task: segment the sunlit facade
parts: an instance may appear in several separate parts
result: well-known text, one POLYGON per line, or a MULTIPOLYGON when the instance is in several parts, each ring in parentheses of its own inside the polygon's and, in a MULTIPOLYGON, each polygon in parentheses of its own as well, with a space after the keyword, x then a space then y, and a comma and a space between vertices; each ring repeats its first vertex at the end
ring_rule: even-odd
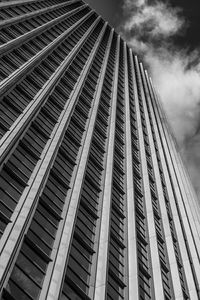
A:
POLYGON ((0 300, 82 300, 124 299, 129 300, 164 300, 199 299, 200 269, 200 211, 197 201, 149 77, 143 66, 124 41, 101 17, 82 1, 50 0, 1 1, 0 4, 0 146, 0 300))

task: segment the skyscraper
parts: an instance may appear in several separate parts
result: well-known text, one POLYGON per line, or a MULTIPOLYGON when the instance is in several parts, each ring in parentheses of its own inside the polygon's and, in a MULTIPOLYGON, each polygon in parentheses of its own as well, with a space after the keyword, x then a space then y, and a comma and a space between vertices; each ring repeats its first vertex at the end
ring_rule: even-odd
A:
POLYGON ((200 271, 200 212, 198 203, 178 152, 163 111, 147 73, 132 51, 115 31, 84 2, 77 0, 27 0, 23 1, 4 1, 0 3, 0 53, 1 57, 0 74, 0 208, 0 299, 5 300, 67 300, 91 300, 116 299, 139 300, 199 299, 200 271))

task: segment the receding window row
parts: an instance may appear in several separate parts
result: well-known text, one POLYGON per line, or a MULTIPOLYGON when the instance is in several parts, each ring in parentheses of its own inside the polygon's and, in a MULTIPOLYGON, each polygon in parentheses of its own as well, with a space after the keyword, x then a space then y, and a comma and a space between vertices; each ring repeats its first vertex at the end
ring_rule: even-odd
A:
MULTIPOLYGON (((168 218, 170 226, 170 228, 172 236, 173 244, 176 257, 180 280, 184 299, 189 299, 188 293, 188 289, 186 281, 185 276, 184 270, 182 264, 182 260, 178 243, 177 239, 176 230, 175 230, 173 218, 169 201, 168 196, 167 188, 166 188, 164 176, 163 171, 157 144, 153 123, 149 106, 149 104, 147 101, 147 109, 149 116, 150 123, 155 147, 156 155, 158 163, 161 180, 165 202, 168 214, 168 218)), ((171 299, 170 290, 168 269, 164 267, 162 273, 163 282, 165 293, 167 294, 166 297, 167 299, 171 299)), ((156 222, 157 234, 160 232, 159 240, 160 238, 159 244, 160 253, 164 256, 163 254, 165 249, 160 244, 164 242, 162 241, 161 237, 162 235, 161 228, 161 223, 159 228, 159 224, 160 218, 157 213, 158 211, 158 205, 154 204, 154 210, 156 211, 155 224, 156 222)), ((154 172, 150 171, 150 166, 148 171, 149 173, 150 182, 154 181, 153 180, 153 173, 154 172)), ((153 192, 153 196, 155 196, 151 198, 156 198, 155 195, 155 188, 152 188, 153 192)), ((164 264, 164 259, 161 255, 162 263, 164 264)), ((154 202, 155 204, 155 199, 154 202)))
MULTIPOLYGON (((51 254, 55 240, 60 220, 61 220, 63 208, 66 203, 67 191, 69 190, 73 172, 75 166, 77 161, 77 157, 81 144, 84 128, 82 130, 80 135, 75 136, 73 133, 79 131, 80 129, 77 124, 74 123, 74 114, 76 114, 77 109, 75 108, 72 118, 60 147, 46 184, 40 197, 37 207, 26 235, 6 289, 5 294, 5 300, 8 295, 12 295, 13 299, 32 299, 38 299, 42 286, 48 264, 51 260, 51 254), (21 278, 25 279, 21 284, 21 278)), ((87 119, 82 115, 82 119, 85 127, 87 119)), ((79 246, 77 251, 81 251, 79 246)))
MULTIPOLYGON (((64 205, 69 205, 66 202, 67 192, 70 187, 74 166, 76 165, 78 152, 82 142, 82 139, 92 102, 92 97, 86 101, 80 94, 78 101, 76 105, 72 116, 54 163, 52 167, 46 184, 40 197, 37 207, 23 243, 22 247, 4 294, 5 299, 11 295, 15 300, 23 295, 23 299, 37 299, 42 287, 42 283, 44 279, 46 270, 51 258, 51 253, 54 243, 59 223, 62 217, 62 213, 64 205), (34 254, 30 257, 33 258, 32 262, 26 260, 23 265, 20 258, 24 255, 23 248, 28 246, 34 254), (25 280, 21 286, 20 282, 22 276, 25 280), (36 267, 31 272, 33 263, 36 267), (40 272, 41 267, 43 267, 43 272, 40 272), (80 109, 84 106, 84 110, 80 109), (40 257, 40 265, 38 262, 40 257)), ((91 239, 92 230, 97 218, 96 214, 89 214, 84 202, 79 211, 79 215, 77 218, 77 228, 72 247, 72 252, 69 263, 69 268, 78 268, 78 274, 84 277, 87 272, 83 269, 79 268, 79 258, 84 264, 85 268, 91 265, 90 258, 92 251, 87 252, 87 246, 90 251, 90 243, 89 236, 91 239), (81 246, 79 237, 86 234, 87 239, 85 241, 85 245, 81 246)), ((85 186, 85 192, 91 192, 91 179, 88 179, 91 172, 97 172, 95 165, 91 159, 89 162, 89 168, 86 177, 87 184, 85 186)), ((76 278, 72 269, 70 279, 76 278)), ((94 84, 97 84, 98 77, 97 75, 94 84)), ((107 37, 103 43, 107 43, 107 37)), ((94 192, 97 192, 95 188, 93 186, 94 192)), ((87 79, 84 85, 87 86, 87 79)), ((103 170, 101 167, 99 170, 103 170)))
POLYGON ((146 219, 146 212, 144 202, 143 189, 142 184, 141 173, 141 169, 138 177, 138 169, 140 168, 140 164, 138 162, 134 161, 133 169, 134 173, 134 179, 135 201, 135 216, 136 222, 137 244, 138 263, 139 281, 139 291, 141 299, 152 299, 152 289, 151 284, 152 286, 151 269, 151 263, 149 247, 148 231, 146 219), (137 165, 136 172, 135 171, 135 165, 137 165))
POLYGON ((23 138, 19 143, 16 149, 11 156, 7 162, 3 167, 0 173, 1 189, 1 213, 4 217, 7 224, 16 206, 18 201, 26 186, 36 164, 39 159, 49 137, 54 127, 56 120, 54 122, 50 116, 51 112, 47 113, 42 109, 38 116, 32 123, 30 127, 23 138))
POLYGON ((24 3, 23 2, 15 5, 16 6, 9 6, 5 8, 0 8, 0 21, 5 20, 16 17, 20 15, 21 15, 36 11, 40 9, 48 7, 64 2, 64 0, 43 0, 41 1, 40 1, 24 3))
POLYGON ((169 203, 169 199, 167 197, 166 201, 165 199, 166 205, 170 227, 172 238, 175 254, 178 268, 181 285, 184 299, 189 299, 188 293, 189 295, 188 288, 185 276, 185 271, 184 271, 182 259, 179 244, 177 239, 177 235, 172 216, 171 208, 169 203))
POLYGON ((124 65, 123 42, 120 40, 119 68, 117 92, 117 104, 116 115, 115 140, 113 164, 112 187, 111 210, 110 218, 109 247, 108 268, 106 294, 108 299, 125 299, 125 290, 126 286, 125 279, 126 257, 126 237, 125 239, 126 231, 126 206, 125 183, 125 145, 124 141, 125 137, 124 118, 125 109, 124 90, 124 65))
MULTIPOLYGON (((23 35, 49 22, 78 7, 82 5, 82 1, 74 3, 70 4, 70 5, 66 3, 66 6, 45 12, 40 14, 33 17, 28 18, 13 25, 11 24, 12 25, 3 26, 0 30, 0 43, 1 45, 6 43, 23 35)), ((60 31, 58 27, 54 25, 53 28, 55 28, 54 30, 58 31, 59 30, 60 31)), ((46 29, 45 32, 47 32, 46 29)))
MULTIPOLYGON (((147 107, 149 115, 150 123, 152 131, 155 148, 158 163, 161 180, 166 207, 167 210, 169 223, 171 232, 174 249, 177 262, 177 263, 182 290, 184 299, 189 299, 188 293, 189 294, 183 266, 182 259, 178 242, 177 238, 176 229, 175 229, 173 217, 169 200, 168 196, 168 192, 165 184, 165 180, 161 162, 156 139, 155 132, 153 127, 153 123, 150 110, 149 109, 149 105, 147 102, 147 107)), ((163 276, 165 279, 164 275, 163 276)))
MULTIPOLYGON (((28 183, 30 177, 35 167, 48 140, 61 112, 61 108, 57 109, 57 112, 53 114, 53 110, 51 106, 51 97, 42 108, 39 114, 31 124, 25 135, 19 143, 15 150, 7 162, 3 167, 0 173, 1 189, 1 213, 4 217, 6 223, 8 223, 13 212, 24 190, 28 183)), ((3 227, 1 230, 3 234, 3 227)))
MULTIPOLYGON (((96 223, 98 218, 99 200, 101 192, 101 183, 103 171, 102 167, 95 163, 93 154, 93 150, 92 150, 88 160, 86 171, 85 178, 82 189, 78 212, 76 222, 72 246, 70 251, 67 269, 65 277, 65 285, 69 285, 74 291, 73 296, 76 294, 80 295, 88 294, 89 290, 89 282, 91 274, 91 269, 92 261, 94 250, 94 245, 96 233, 96 223), (85 253, 79 254, 80 260, 77 260, 77 251, 74 251, 73 243, 77 240, 78 248, 85 247, 85 253), (86 254, 88 259, 87 260, 83 254, 86 254), (73 280, 75 286, 73 286, 71 280, 73 280)), ((103 162, 105 153, 98 149, 98 154, 103 162)), ((65 292, 63 289, 63 295, 65 292)))
MULTIPOLYGON (((7 54, 1 57, 1 63, 2 63, 1 67, 0 80, 4 80, 7 77, 12 73, 18 69, 29 60, 32 58, 44 48, 52 42, 61 34, 88 12, 88 9, 84 9, 78 13, 71 16, 65 20, 55 25, 51 28, 39 34, 38 36, 34 37, 27 42, 27 41, 23 44, 11 51, 7 54)), ((76 2, 73 7, 75 8, 77 7, 76 2)), ((81 26, 82 33, 83 35, 84 30, 81 26)))
POLYGON ((149 244, 148 227, 146 217, 146 209, 143 188, 143 183, 141 167, 141 163, 139 143, 138 136, 138 127, 137 123, 135 103, 133 85, 133 79, 131 65, 131 58, 127 47, 128 71, 129 90, 130 104, 131 130, 132 159, 132 163, 134 180, 134 192, 135 214, 136 229, 137 245, 138 273, 139 285, 139 295, 140 299, 145 300, 154 299, 154 291, 152 279, 152 275, 151 260, 149 244))
MULTIPOLYGON (((162 185, 165 202, 167 211, 170 228, 175 254, 176 257, 178 270, 184 299, 189 299, 188 293, 188 289, 185 277, 185 273, 183 267, 182 259, 179 246, 177 239, 177 235, 174 223, 173 217, 169 200, 167 188, 166 187, 164 175, 162 166, 156 138, 152 120, 151 113, 149 108, 149 104, 147 102, 147 106, 150 122, 153 138, 155 147, 156 155, 158 163, 160 176, 162 185)), ((160 231, 158 223, 160 220, 159 216, 157 215, 156 219, 155 217, 157 231, 160 231)), ((168 294, 169 292, 169 288, 167 284, 167 279, 165 274, 161 276, 165 279, 165 289, 168 289, 168 294)), ((153 172, 149 173, 149 177, 151 177, 150 183, 153 179, 153 172)), ((155 210, 158 211, 158 209, 157 204, 155 210)))
MULTIPOLYGON (((61 91, 59 87, 63 80, 68 79, 68 73, 73 74, 73 61, 68 69, 46 102, 41 109, 40 112, 36 118, 31 124, 31 126, 15 151, 2 170, 2 186, 1 190, 2 194, 1 209, 1 213, 4 218, 4 222, 1 222, 1 233, 5 228, 5 226, 8 222, 21 195, 44 148, 46 143, 49 138, 54 127, 57 122, 66 102, 67 101, 75 83, 68 89, 66 85, 61 91), (21 144, 34 158, 34 162, 26 171, 24 164, 24 160, 20 160, 24 157, 17 151, 21 144), (3 186, 3 183, 8 176, 14 173, 14 180, 10 185, 9 178, 3 186), (13 200, 8 201, 9 197, 13 200), (33 142, 30 142, 32 138, 33 142), (11 188, 11 184, 13 188, 11 188)), ((80 123, 82 110, 79 103, 77 106, 77 112, 75 112, 71 122, 77 123, 81 134, 84 129, 80 128, 80 123)), ((88 53, 94 45, 94 41, 89 39, 89 46, 88 53)), ((77 57, 81 57, 81 49, 77 55, 77 56, 77 57)), ((78 137, 78 131, 74 131, 76 134, 78 137)), ((87 115, 90 105, 86 111, 87 115)), ((84 116, 82 123, 83 125, 84 121, 84 116)))
MULTIPOLYGON (((44 31, 31 39, 26 40, 26 42, 18 47, 14 49, 7 54, 2 56, 1 59, 2 61, 1 80, 5 79, 9 74, 13 72, 32 57, 48 45, 61 34, 78 20, 81 15, 78 16, 74 15, 44 31)), ((68 10, 78 7, 78 3, 73 3, 75 4, 68 7, 68 10)), ((15 30, 17 27, 15 24, 15 30)))
MULTIPOLYGON (((95 247, 94 243, 98 241, 99 227, 97 224, 99 218, 102 195, 102 181, 104 172, 104 158, 106 149, 106 145, 110 108, 111 94, 106 104, 103 98, 100 95, 100 101, 89 154, 80 199, 75 226, 65 277, 62 293, 62 299, 67 299, 75 297, 78 299, 89 299, 90 284, 92 265, 97 263, 94 260, 95 247), (102 124, 100 122, 105 113, 107 115, 102 124), (84 251, 79 251, 84 248, 84 251)), ((89 85, 87 89, 88 95, 95 92, 92 90, 95 88, 93 80, 95 78, 90 76, 95 71, 99 69, 99 62, 102 68, 103 57, 105 53, 110 30, 108 30, 106 34, 106 38, 103 43, 101 43, 100 53, 98 56, 98 61, 94 60, 92 67, 86 81, 89 85)), ((110 52, 115 51, 116 45, 116 39, 113 39, 110 52)), ((110 69, 110 55, 109 57, 107 68, 110 69)), ((102 94, 105 87, 103 85, 102 94)), ((114 66, 111 67, 114 71, 114 66)), ((104 80, 105 82, 106 74, 104 80)))
MULTIPOLYGON (((169 269, 169 264, 167 255, 166 246, 164 238, 162 221, 161 218, 160 213, 160 209, 158 201, 157 191, 155 183, 155 178, 151 176, 154 175, 152 171, 153 169, 152 162, 149 145, 147 141, 149 139, 148 138, 144 131, 145 148, 147 161, 147 167, 149 171, 148 173, 149 175, 149 180, 151 195, 152 202, 154 215, 154 220, 157 237, 158 252, 159 254, 161 269, 162 280, 163 284, 163 288, 164 294, 166 299, 173 299, 173 290, 171 282, 171 275, 169 269)), ((142 126, 146 131, 146 126, 143 121, 142 126)))
MULTIPOLYGON (((152 124, 153 124, 150 111, 149 110, 149 105, 147 102, 147 106, 148 112, 150 116, 150 123, 152 128, 152 132, 153 136, 157 159, 158 162, 160 175, 163 189, 163 193, 165 201, 171 232, 174 249, 176 257, 180 280, 184 299, 189 299, 188 293, 188 288, 185 276, 185 271, 183 267, 182 259, 180 250, 177 238, 176 230, 174 224, 173 216, 171 210, 167 188, 165 184, 164 174, 163 171, 160 157, 159 155, 157 142, 154 130, 152 124)), ((196 289, 198 290, 195 271, 194 270, 192 263, 191 262, 192 273, 193 273, 196 289)), ((188 249, 187 240, 185 236, 186 246, 189 257, 191 256, 191 255, 188 249)), ((176 197, 175 194, 174 195, 176 201, 176 197)), ((174 189, 173 192, 174 193, 174 189)))
MULTIPOLYGON (((159 254, 163 287, 164 294, 166 299, 173 299, 173 289, 171 281, 171 275, 169 269, 169 263, 167 253, 165 240, 163 231, 163 227, 158 199, 158 196, 155 181, 155 177, 153 172, 153 168, 151 154, 147 129, 143 104, 142 97, 139 97, 139 105, 142 124, 142 127, 144 142, 145 151, 147 163, 147 168, 149 179, 150 190, 154 216, 154 220, 157 237, 158 252, 159 254)), ((138 87, 138 90, 141 96, 142 85, 141 87, 140 85, 139 75, 136 71, 136 79, 138 87)))
MULTIPOLYGON (((36 66, 33 71, 29 74, 9 92, 6 96, 1 99, 0 106, 0 129, 1 137, 9 130, 11 126, 14 122, 24 110, 27 106, 33 100, 37 93, 41 90, 43 86, 49 78, 55 71, 59 67, 60 63, 64 60, 67 55, 76 44, 77 40, 88 28, 94 20, 94 16, 84 25, 82 25, 82 29, 78 28, 70 37, 55 50, 42 61, 39 66, 36 66), (80 34, 77 33, 80 29, 80 34), (67 47, 64 45, 67 44, 67 47)), ((62 103, 62 97, 66 98, 66 90, 68 90, 68 97, 69 95, 69 89, 72 90, 76 80, 70 80, 72 71, 71 69, 79 75, 81 75, 72 66, 69 70, 67 76, 63 77, 62 84, 61 82, 62 87, 57 86, 56 94, 58 94, 58 103, 60 98, 62 103)), ((79 72, 84 66, 86 59, 86 54, 89 55, 88 51, 90 52, 94 43, 93 37, 89 38, 89 43, 87 47, 87 54, 84 49, 84 56, 80 51, 77 59, 82 60, 82 64, 79 65, 79 72)), ((97 31, 101 31, 100 30, 101 25, 97 31)))

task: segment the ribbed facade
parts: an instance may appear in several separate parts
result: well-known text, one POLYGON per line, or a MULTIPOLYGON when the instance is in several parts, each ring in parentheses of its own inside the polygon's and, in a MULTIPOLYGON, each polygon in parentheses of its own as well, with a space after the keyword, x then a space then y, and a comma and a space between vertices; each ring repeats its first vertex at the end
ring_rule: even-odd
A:
POLYGON ((200 208, 194 193, 152 85, 147 73, 132 51, 114 30, 86 4, 78 0, 25 0, 25 1, 0 1, 0 201, 0 299, 5 300, 102 300, 106 299, 145 300, 196 300, 200 299, 200 208))

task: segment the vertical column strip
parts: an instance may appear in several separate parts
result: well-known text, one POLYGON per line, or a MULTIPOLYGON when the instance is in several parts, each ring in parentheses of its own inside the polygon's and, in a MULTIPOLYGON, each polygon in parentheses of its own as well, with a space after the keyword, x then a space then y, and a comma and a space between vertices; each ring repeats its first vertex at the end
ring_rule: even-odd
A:
POLYGON ((164 122, 164 126, 166 131, 166 134, 171 146, 170 150, 172 150, 173 148, 172 155, 172 160, 177 166, 177 168, 175 168, 175 172, 177 173, 177 177, 181 186, 181 189, 185 196, 183 198, 185 204, 184 204, 187 209, 186 210, 190 215, 190 211, 193 217, 192 219, 193 219, 196 225, 196 230, 198 231, 199 239, 200 237, 200 207, 197 203, 195 197, 194 199, 191 183, 189 183, 188 179, 188 175, 185 174, 185 167, 183 167, 181 156, 179 152, 178 146, 170 128, 169 123, 160 103, 160 105, 158 105, 160 108, 163 115, 164 122), (186 200, 190 198, 190 201, 186 200))
POLYGON ((152 158, 153 167, 156 180, 155 182, 157 187, 158 197, 162 219, 162 221, 164 232, 164 238, 165 238, 169 261, 171 274, 172 276, 173 287, 174 289, 175 299, 183 299, 182 292, 179 275, 176 260, 170 228, 168 218, 165 202, 164 197, 162 185, 160 176, 158 163, 156 155, 155 147, 153 139, 149 117, 149 115, 147 109, 146 101, 149 101, 149 96, 146 84, 146 79, 144 75, 144 72, 142 64, 140 63, 141 76, 143 81, 143 85, 145 94, 145 102, 143 98, 143 104, 147 126, 147 130, 149 139, 150 146, 152 158))
POLYGON ((85 139, 80 161, 71 195, 68 211, 63 229, 63 233, 58 250, 53 272, 49 289, 47 294, 46 299, 50 300, 54 300, 58 299, 59 294, 61 285, 69 250, 70 248, 71 238, 73 231, 76 213, 77 213, 77 209, 84 175, 92 137, 95 122, 99 103, 100 99, 100 92, 102 88, 105 73, 109 55, 109 51, 112 39, 113 33, 113 29, 109 39, 106 54, 103 67, 99 84, 94 97, 95 101, 88 128, 87 134, 85 139))
MULTIPOLYGON (((158 250, 156 232, 154 221, 154 216, 152 204, 151 199, 151 195, 150 191, 148 174, 144 142, 142 128, 142 122, 140 114, 139 102, 138 95, 138 89, 135 74, 134 75, 134 82, 135 102, 136 110, 138 125, 139 141, 141 153, 142 173, 144 185, 144 196, 146 205, 147 221, 149 233, 150 253, 151 251, 152 268, 153 278, 155 293, 155 299, 164 300, 164 296, 163 289, 160 264, 158 250)), ((137 57, 135 57, 136 69, 139 74, 139 69, 137 57)), ((141 85, 141 82, 137 83, 141 85)), ((134 66, 133 69, 134 71, 134 66)))
MULTIPOLYGON (((125 128, 126 136, 126 171, 127 193, 127 206, 128 240, 128 279, 129 299, 133 298, 133 294, 135 300, 139 299, 138 286, 138 270, 136 238, 136 227, 134 197, 134 185, 133 180, 134 176, 133 171, 132 151, 131 138, 131 129, 130 108, 129 89, 128 74, 127 57, 126 44, 124 44, 125 50, 125 110, 126 114, 125 118, 126 122, 125 128)), ((130 51, 127 55, 131 55, 130 51)))
MULTIPOLYGON (((176 157, 178 157, 177 148, 176 150, 174 139, 171 134, 169 128, 168 122, 166 120, 166 116, 164 119, 163 128, 168 144, 170 154, 172 163, 174 167, 174 171, 176 175, 177 181, 179 185, 181 195, 182 195, 183 204, 185 211, 185 213, 189 222, 193 239, 197 249, 200 249, 200 241, 198 232, 197 232, 199 227, 195 225, 195 219, 194 215, 196 215, 196 211, 195 210, 190 204, 188 200, 187 193, 185 189, 185 184, 184 186, 182 175, 181 177, 180 170, 181 168, 180 163, 177 163, 176 157)), ((160 113, 164 115, 163 111, 158 103, 158 101, 156 98, 157 104, 159 108, 160 113)), ((199 256, 198 251, 196 251, 197 255, 200 260, 199 256)))
POLYGON ((185 244, 184 237, 182 231, 180 222, 176 205, 173 192, 167 167, 167 163, 164 155, 164 151, 163 147, 162 142, 165 139, 164 135, 159 136, 159 125, 161 121, 160 119, 156 120, 156 103, 153 103, 154 95, 152 92, 149 79, 147 74, 146 72, 146 76, 147 82, 152 99, 151 103, 151 99, 148 99, 149 104, 152 115, 153 124, 154 124, 155 133, 158 145, 160 157, 162 163, 163 171, 165 175, 165 180, 169 197, 172 214, 175 226, 175 229, 177 233, 177 238, 181 254, 183 266, 183 268, 185 271, 186 282, 187 282, 189 294, 191 298, 192 299, 196 297, 196 291, 193 279, 193 277, 185 244))
POLYGON ((96 279, 94 300, 100 300, 105 299, 106 286, 108 253, 108 244, 109 230, 110 216, 111 196, 112 180, 113 162, 114 148, 115 126, 116 113, 117 101, 117 86, 118 80, 119 58, 119 49, 120 39, 118 35, 117 48, 117 61, 115 69, 115 77, 113 86, 112 105, 112 109, 110 123, 109 141, 109 145, 107 151, 107 158, 106 173, 104 185, 105 186, 104 190, 103 199, 102 215, 99 242, 99 249, 97 259, 97 270, 96 279))
MULTIPOLYGON (((165 122, 158 122, 160 131, 162 138, 163 144, 163 148, 166 156, 167 162, 169 169, 169 173, 171 176, 171 184, 173 187, 176 197, 176 205, 179 213, 179 217, 181 224, 184 237, 190 259, 190 263, 192 267, 193 271, 194 280, 196 280, 197 288, 199 291, 200 280, 199 276, 200 272, 200 267, 197 249, 196 249, 193 238, 191 230, 191 225, 186 212, 183 202, 181 189, 179 185, 179 182, 176 176, 176 168, 172 159, 173 154, 171 149, 172 145, 172 141, 169 140, 168 133, 165 127, 166 121, 161 117, 163 114, 159 105, 158 101, 155 96, 155 99, 156 103, 155 107, 157 114, 157 119, 161 118, 165 122)), ((152 83, 151 85, 154 95, 156 95, 153 88, 152 83)))
POLYGON ((41 163, 38 168, 35 169, 32 175, 33 181, 27 188, 21 198, 12 216, 12 222, 8 226, 9 228, 7 234, 3 235, 3 237, 0 242, 0 249, 1 253, 0 260, 0 273, 1 285, 8 275, 7 271, 15 253, 17 247, 19 247, 20 239, 24 233, 26 223, 28 219, 31 219, 31 214, 33 213, 36 203, 35 203, 43 186, 43 184, 48 174, 58 149, 60 141, 63 137, 72 111, 76 102, 78 94, 87 74, 96 52, 98 48, 106 28, 107 24, 106 22, 100 34, 100 35, 96 42, 91 54, 87 61, 81 77, 77 84, 76 88, 69 102, 65 106, 64 110, 56 127, 53 133, 52 139, 46 145, 47 149, 44 154, 41 158, 41 163))

